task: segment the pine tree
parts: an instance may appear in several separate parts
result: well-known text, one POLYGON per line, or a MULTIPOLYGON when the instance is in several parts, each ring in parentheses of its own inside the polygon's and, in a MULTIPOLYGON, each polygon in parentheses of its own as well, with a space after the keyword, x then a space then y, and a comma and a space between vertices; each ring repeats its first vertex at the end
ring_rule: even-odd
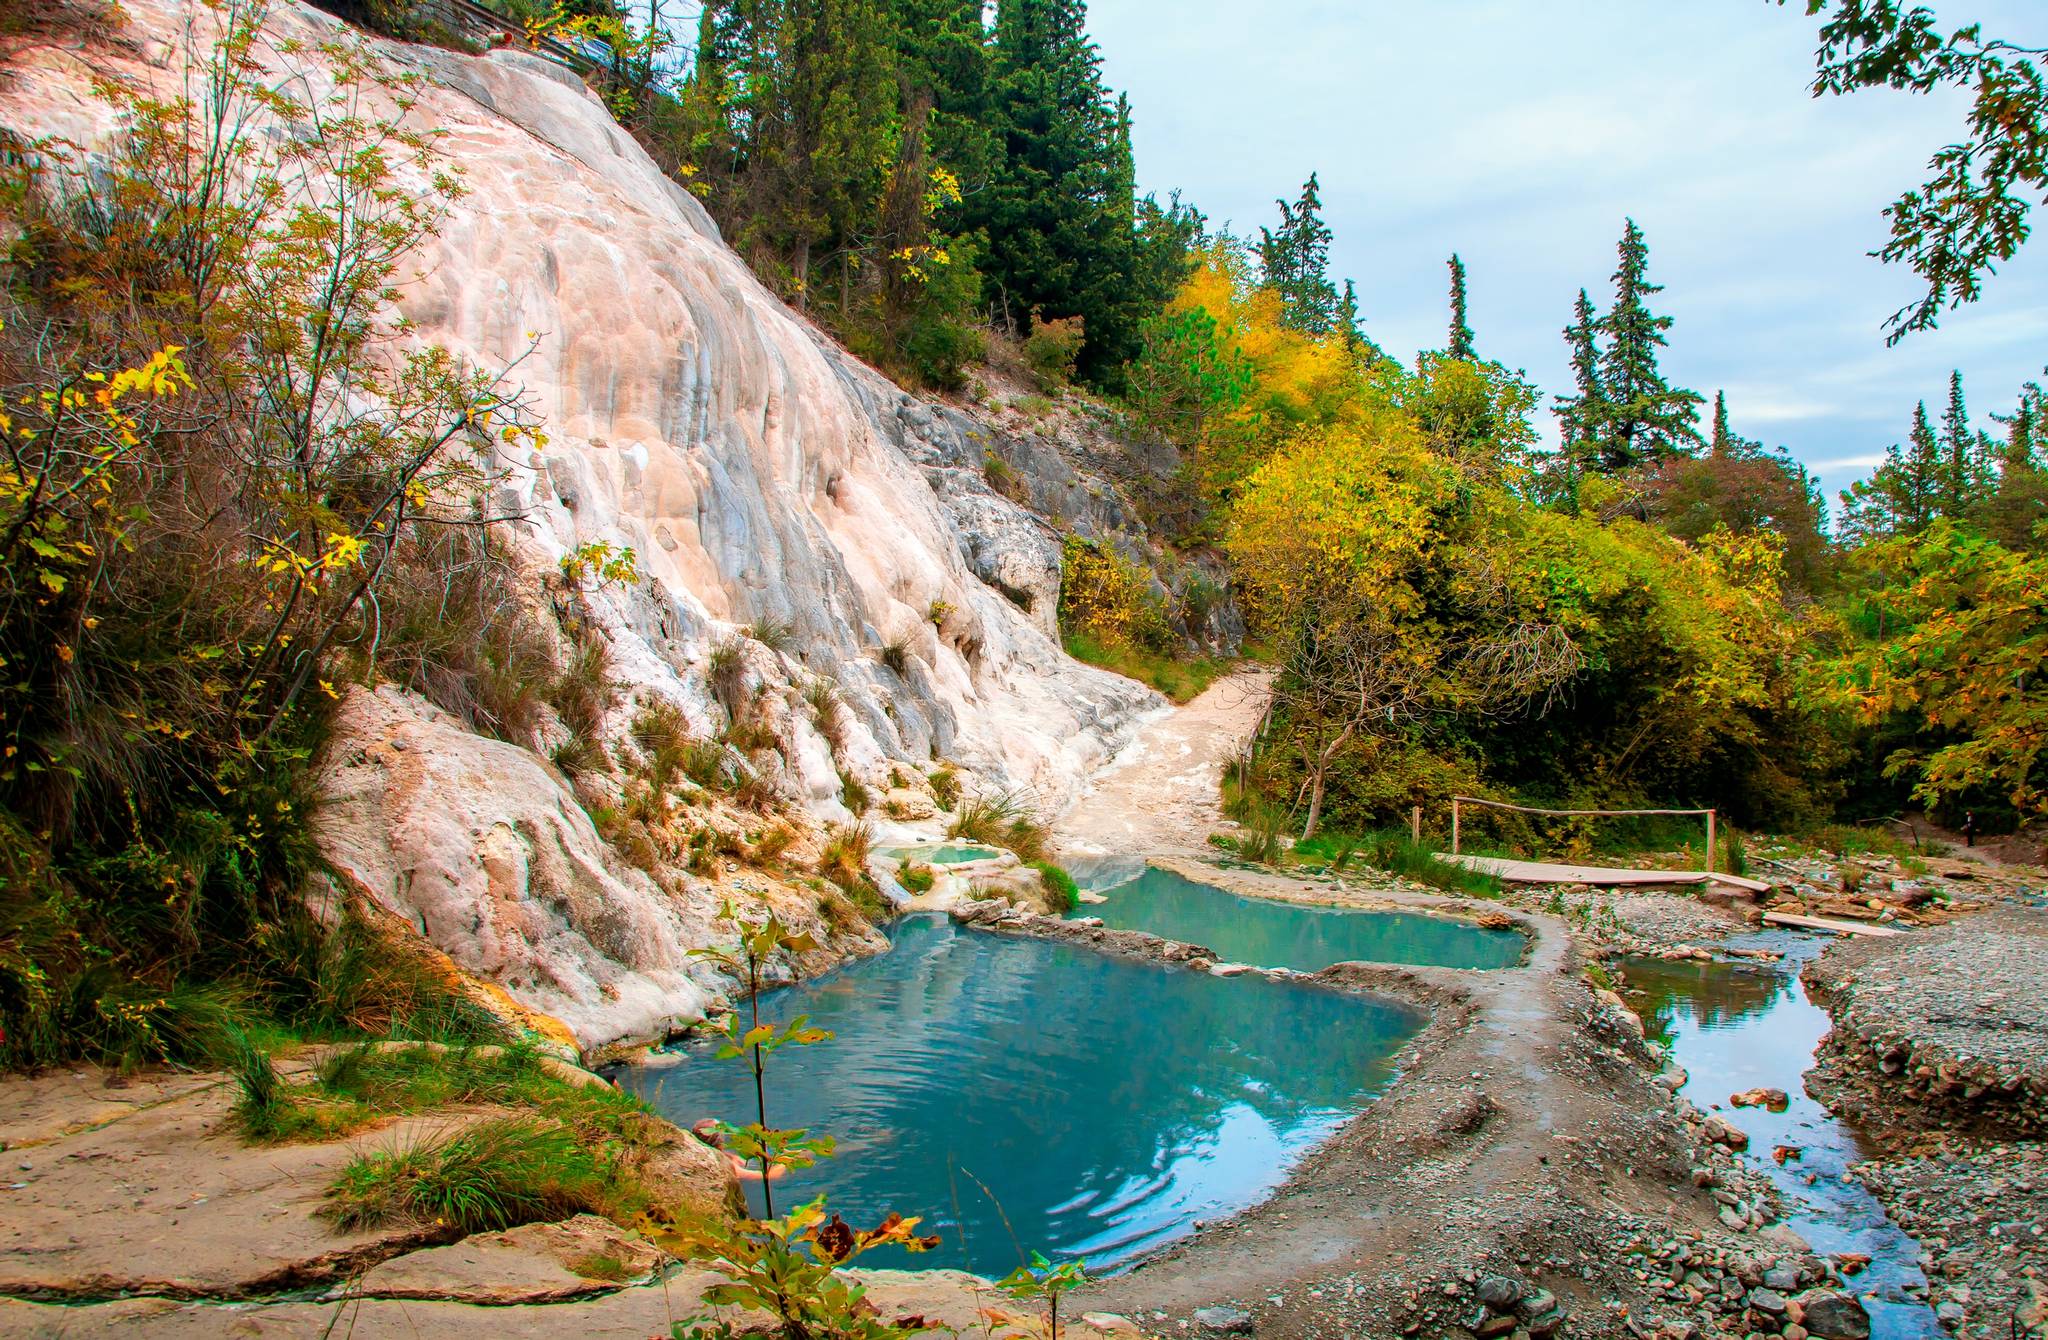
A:
MULTIPOLYGON (((1082 317, 1085 337, 1078 368, 1085 379, 1108 386, 1138 347, 1140 322, 1161 307, 1166 296, 1131 281, 1139 266, 1128 105, 1110 98, 1101 78, 1099 52, 1086 33, 1084 0, 1001 0, 996 11, 993 85, 989 116, 1001 143, 989 190, 969 197, 968 224, 985 230, 987 297, 998 318, 1023 328, 1037 318, 1082 317)), ((1178 229, 1192 212, 1172 216, 1178 229)))
POLYGON ((1992 453, 1989 442, 1970 429, 1961 373, 1952 370, 1948 403, 1943 413, 1940 440, 1940 469, 1939 504, 1943 514, 1958 518, 1965 516, 1986 494, 1991 483, 1992 453))
POLYGON ((1575 395, 1556 397, 1554 408, 1560 423, 1564 452, 1575 468, 1583 469, 1590 465, 1595 452, 1594 444, 1606 421, 1606 403, 1599 377, 1599 353, 1596 343, 1596 315, 1584 288, 1578 292, 1573 321, 1563 332, 1570 348, 1575 395))
POLYGON ((698 62, 684 100, 698 143, 693 155, 712 194, 713 211, 742 252, 776 254, 785 262, 784 287, 803 305, 811 294, 813 254, 845 259, 875 227, 889 171, 897 156, 900 121, 893 24, 883 0, 711 0, 700 15, 698 62))
POLYGON ((1698 441, 1698 393, 1669 385, 1658 366, 1658 347, 1666 345, 1673 318, 1652 313, 1646 300, 1663 289, 1647 280, 1648 249, 1642 230, 1630 218, 1618 247, 1614 305, 1597 326, 1608 342, 1601 355, 1600 374, 1608 418, 1597 438, 1600 466, 1615 473, 1684 453, 1698 441))
POLYGON ((989 182, 998 148, 990 117, 992 49, 985 23, 982 0, 888 0, 896 16, 898 67, 905 94, 906 113, 921 97, 931 105, 931 118, 927 133, 929 152, 954 175, 966 193, 979 193, 989 182))
POLYGON ((1888 447, 1884 461, 1867 480, 1858 481, 1843 493, 1845 538, 1859 542, 1918 534, 1941 512, 1945 474, 1944 456, 1923 401, 1917 405, 1907 444, 1888 447))
POLYGON ((1709 451, 1710 456, 1717 459, 1725 459, 1733 453, 1726 404, 1725 391, 1716 390, 1709 451))
POLYGON ((1997 468, 2001 480, 2018 473, 2039 468, 2038 449, 2041 431, 2048 406, 2038 385, 2031 383, 2022 391, 2018 406, 2011 416, 1993 414, 1993 418, 2007 427, 2005 441, 1998 451, 1997 468))
POLYGON ((1294 205, 1278 200, 1282 223, 1277 231, 1262 228, 1259 248, 1265 283, 1279 293, 1283 306, 1283 325, 1317 338, 1331 333, 1339 316, 1340 297, 1328 276, 1329 250, 1333 234, 1322 218, 1318 176, 1312 172, 1294 205))
POLYGON ((1451 315, 1447 353, 1449 358, 1471 362, 1477 361, 1473 332, 1468 320, 1466 269, 1459 256, 1454 252, 1448 262, 1451 277, 1450 304, 1451 315))
POLYGON ((1347 352, 1356 353, 1366 344, 1361 327, 1357 298, 1353 281, 1347 279, 1344 283, 1338 306, 1338 329, 1343 339, 1347 352))

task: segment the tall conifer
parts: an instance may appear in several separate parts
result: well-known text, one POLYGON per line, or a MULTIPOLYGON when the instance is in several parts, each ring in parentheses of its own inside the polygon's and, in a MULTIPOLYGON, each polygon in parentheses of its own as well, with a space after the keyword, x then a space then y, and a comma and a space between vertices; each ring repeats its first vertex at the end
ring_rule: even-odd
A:
POLYGON ((1327 274, 1332 233, 1322 217, 1318 174, 1310 174, 1296 202, 1277 201, 1282 216, 1278 230, 1261 229, 1260 254, 1265 283, 1279 293, 1283 306, 1282 323, 1304 334, 1319 337, 1330 333, 1338 320, 1340 295, 1327 274))
POLYGON ((1461 258, 1454 252, 1448 262, 1451 277, 1449 338, 1446 352, 1450 358, 1466 361, 1477 361, 1473 333, 1468 317, 1467 274, 1461 258))
POLYGON ((1683 453, 1698 442, 1697 421, 1700 395, 1668 384, 1658 364, 1658 349, 1666 345, 1673 318, 1651 312, 1647 299, 1663 289, 1647 278, 1648 250, 1643 231, 1629 218, 1618 251, 1614 304, 1598 326, 1607 343, 1601 355, 1601 378, 1608 419, 1598 437, 1600 464, 1609 471, 1621 471, 1683 453))
POLYGON ((1571 352, 1570 360, 1574 383, 1574 395, 1556 397, 1554 409, 1560 423, 1564 452, 1578 470, 1589 467, 1596 453, 1594 444, 1606 418, 1605 400, 1600 382, 1595 312, 1585 288, 1579 289, 1572 322, 1563 332, 1571 352))

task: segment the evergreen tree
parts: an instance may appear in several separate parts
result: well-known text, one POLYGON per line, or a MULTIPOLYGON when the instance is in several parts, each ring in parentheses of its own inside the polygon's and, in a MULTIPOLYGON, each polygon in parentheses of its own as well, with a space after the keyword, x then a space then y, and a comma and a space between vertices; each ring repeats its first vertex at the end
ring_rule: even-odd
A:
POLYGON ((1468 321, 1466 270, 1460 257, 1455 252, 1448 261, 1451 276, 1450 305, 1451 314, 1447 354, 1450 358, 1471 362, 1477 361, 1474 343, 1474 333, 1468 321))
POLYGON ((1331 333, 1339 318, 1340 296, 1328 276, 1329 250, 1333 234, 1322 218, 1318 176, 1312 172, 1295 204, 1277 200, 1282 220, 1278 230, 1261 229, 1259 249, 1265 284, 1279 293, 1283 306, 1283 323, 1290 328, 1317 338, 1331 333))
POLYGON ((1845 538, 1857 543, 1920 533, 1941 512, 1945 468, 1942 451, 1923 401, 1917 405, 1907 445, 1892 444, 1884 461, 1867 480, 1858 481, 1843 493, 1845 538))
POLYGON ((1716 390, 1709 451, 1710 456, 1717 459, 1725 459, 1733 454, 1732 436, 1730 432, 1724 391, 1716 390))
POLYGON ((1362 331, 1355 286, 1348 278, 1344 283, 1338 306, 1338 329, 1343 339, 1346 351, 1355 354, 1367 344, 1362 331))
POLYGON ((889 0, 896 17, 898 67, 906 111, 920 100, 930 103, 931 115, 927 135, 929 153, 958 180, 964 193, 977 194, 989 184, 999 146, 990 120, 992 52, 981 0, 889 0))
POLYGON ((1666 345, 1673 318, 1652 313, 1646 300, 1663 289, 1647 279, 1648 248, 1642 231, 1630 218, 1618 247, 1614 305, 1598 324, 1599 333, 1607 338, 1599 366, 1607 419, 1597 436, 1600 467, 1614 473, 1684 453, 1698 441, 1697 410, 1702 398, 1695 392, 1669 385, 1658 365, 1658 349, 1666 345))
POLYGON ((1600 381, 1595 312, 1585 288, 1577 295, 1573 322, 1563 332, 1570 348, 1575 394, 1556 398, 1554 409, 1559 420, 1564 452, 1575 469, 1586 469, 1595 453, 1594 444, 1606 421, 1606 404, 1600 381))
POLYGON ((2048 478, 2040 448, 2048 432, 2048 398, 2037 383, 2029 383, 2023 388, 2018 406, 2011 416, 1992 416, 2006 426, 2006 440, 1997 450, 1995 490, 1978 510, 1985 529, 1998 542, 2010 548, 2033 552, 2048 538, 2048 478))
POLYGON ((1994 420, 2006 425, 2006 438, 1998 452, 1997 467, 2001 480, 2017 473, 2039 468, 2038 449, 2048 405, 2038 384, 2030 383, 2022 391, 2019 404, 2011 416, 1993 415, 1994 420))
POLYGON ((743 254, 777 256, 783 264, 782 287, 803 306, 813 291, 812 257, 824 253, 839 267, 874 230, 900 131, 895 34, 885 0, 709 0, 700 16, 698 62, 683 102, 694 120, 692 156, 711 195, 713 211, 743 254))
POLYGON ((1952 370, 1948 403, 1943 413, 1940 439, 1941 455, 1940 505, 1945 515, 1962 518, 1986 496, 1993 482, 1994 460, 1993 448, 1988 440, 1970 429, 1961 373, 1952 370))
MULTIPOLYGON (((1138 235, 1128 104, 1110 98, 1101 78, 1099 53, 1085 30, 1085 0, 1001 0, 996 12, 990 113, 1000 147, 988 190, 968 197, 967 218, 988 237, 985 271, 989 304, 999 319, 1022 328, 1038 318, 1081 317, 1086 338, 1077 366, 1083 378, 1112 388, 1122 367, 1138 351, 1140 323, 1162 306, 1168 294, 1132 277, 1159 273, 1159 267, 1140 263, 1139 251, 1149 242, 1138 235)), ((1153 211, 1154 219, 1171 222, 1170 236, 1182 236, 1192 211, 1153 211)))

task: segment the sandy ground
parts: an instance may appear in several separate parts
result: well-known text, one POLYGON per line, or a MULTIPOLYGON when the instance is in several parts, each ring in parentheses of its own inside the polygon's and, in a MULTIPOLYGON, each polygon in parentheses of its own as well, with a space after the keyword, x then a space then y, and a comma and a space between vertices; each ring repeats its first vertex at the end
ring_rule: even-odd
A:
POLYGON ((1221 678, 1190 702, 1152 720, 1083 790, 1074 804, 1055 824, 1061 850, 1071 855, 1128 855, 1202 847, 1208 835, 1226 824, 1218 805, 1218 780, 1223 763, 1235 756, 1256 729, 1269 701, 1270 676, 1264 671, 1246 670, 1221 678))

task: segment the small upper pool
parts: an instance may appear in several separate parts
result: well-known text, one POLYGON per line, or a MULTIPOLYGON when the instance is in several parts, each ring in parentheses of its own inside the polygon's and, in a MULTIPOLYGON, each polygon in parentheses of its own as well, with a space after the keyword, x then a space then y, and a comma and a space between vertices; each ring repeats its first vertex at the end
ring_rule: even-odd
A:
POLYGON ((891 848, 886 852, 889 856, 906 863, 943 865, 972 862, 999 857, 1004 854, 1003 849, 975 844, 946 843, 937 845, 891 848))
MULTIPOLYGON (((1424 1022, 1419 1012, 1381 998, 1250 975, 1226 979, 1178 967, 1127 960, 1052 941, 960 930, 942 918, 910 916, 891 925, 888 951, 760 998, 764 1022, 805 1014, 833 1040, 776 1051, 767 1064, 767 1114, 771 1126, 808 1128, 837 1140, 837 1156, 775 1182, 778 1213, 824 1192, 830 1208, 863 1227, 890 1211, 920 1216, 942 1246, 916 1258, 891 1248, 865 1260, 876 1267, 953 1267, 1001 1277, 1032 1250, 1106 1269, 1189 1233, 1194 1222, 1243 1210, 1276 1188, 1295 1159, 1332 1132, 1394 1079, 1396 1055, 1424 1022)), ((619 1082, 682 1126, 712 1115, 742 1124, 754 1120, 752 1078, 743 1062, 715 1060, 705 1044, 672 1066, 624 1068, 619 1082)))
POLYGON ((1314 972, 1340 962, 1373 962, 1485 969, 1512 966, 1521 960, 1527 938, 1519 931, 1487 929, 1457 919, 1413 913, 1340 909, 1244 896, 1150 866, 1134 880, 1102 891, 1106 902, 1085 904, 1076 915, 1099 916, 1108 927, 1143 931, 1213 949, 1229 961, 1314 972))

